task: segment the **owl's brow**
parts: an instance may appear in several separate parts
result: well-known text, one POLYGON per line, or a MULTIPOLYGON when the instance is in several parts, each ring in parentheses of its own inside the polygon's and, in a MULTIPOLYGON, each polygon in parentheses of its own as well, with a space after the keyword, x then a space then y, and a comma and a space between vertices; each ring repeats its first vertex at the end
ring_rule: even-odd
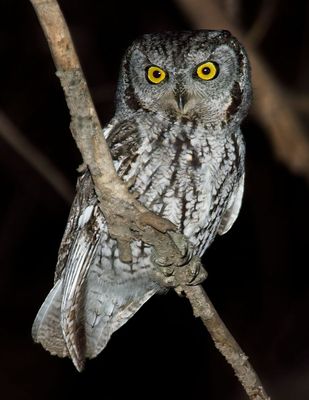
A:
POLYGON ((145 58, 148 63, 150 64, 154 64, 158 66, 161 66, 159 65, 155 62, 156 61, 150 59, 148 54, 146 54, 146 50, 140 49, 138 49, 142 54, 145 58))

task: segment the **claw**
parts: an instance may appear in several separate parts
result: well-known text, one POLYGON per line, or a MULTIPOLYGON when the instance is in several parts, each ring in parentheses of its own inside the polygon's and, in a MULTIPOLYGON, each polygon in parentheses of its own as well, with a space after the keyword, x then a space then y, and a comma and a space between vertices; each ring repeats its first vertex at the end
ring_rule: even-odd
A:
POLYGON ((187 285, 193 286, 201 283, 206 279, 208 274, 202 265, 199 258, 195 256, 193 256, 191 260, 186 269, 186 275, 187 285))
POLYGON ((178 257, 169 257, 170 254, 166 255, 158 254, 156 250, 153 250, 151 260, 158 267, 155 279, 163 286, 178 288, 181 293, 181 285, 198 285, 206 279, 207 274, 200 261, 199 257, 192 255, 192 251, 187 240, 181 233, 173 231, 169 231, 168 234, 170 236, 178 250, 178 257))
POLYGON ((154 272, 154 276, 153 277, 156 282, 158 282, 161 287, 172 288, 178 287, 174 275, 167 276, 159 269, 154 272))

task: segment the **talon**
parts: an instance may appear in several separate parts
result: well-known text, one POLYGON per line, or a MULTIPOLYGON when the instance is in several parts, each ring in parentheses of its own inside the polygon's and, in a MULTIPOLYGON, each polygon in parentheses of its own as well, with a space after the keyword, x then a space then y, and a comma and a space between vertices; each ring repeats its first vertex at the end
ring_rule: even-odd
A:
POLYGON ((168 263, 167 259, 164 257, 159 257, 153 260, 153 262, 159 267, 163 267, 161 268, 167 267, 172 264, 168 263))
POLYGON ((174 273, 174 268, 171 266, 167 266, 169 267, 162 267, 161 270, 164 276, 169 277, 171 277, 174 273))
POLYGON ((178 285, 173 275, 167 276, 166 276, 159 270, 158 270, 154 272, 154 277, 153 275, 154 280, 158 282, 161 287, 174 288, 178 285))
MULTIPOLYGON (((157 274, 159 282, 162 286, 175 287, 183 285, 195 285, 199 284, 205 280, 208 275, 202 266, 199 257, 192 255, 192 251, 188 242, 184 236, 180 232, 169 231, 168 234, 173 241, 178 251, 178 253, 176 257, 170 254, 158 254, 154 248, 152 252, 152 261, 157 267, 157 274)), ((143 216, 147 216, 146 212, 143 216)))
POLYGON ((189 263, 189 264, 183 266, 176 269, 175 270, 175 277, 180 286, 184 284, 188 285, 189 286, 194 286, 199 284, 203 282, 207 277, 207 273, 203 267, 198 257, 194 255, 189 263))
POLYGON ((159 268, 161 269, 170 267, 172 264, 172 262, 170 261, 168 261, 167 257, 161 256, 159 256, 155 249, 153 249, 151 257, 152 262, 159 268))
POLYGON ((208 275, 206 271, 200 262, 200 260, 196 257, 194 257, 189 264, 190 266, 188 270, 189 271, 188 278, 188 285, 193 286, 197 285, 201 283, 206 279, 208 275))

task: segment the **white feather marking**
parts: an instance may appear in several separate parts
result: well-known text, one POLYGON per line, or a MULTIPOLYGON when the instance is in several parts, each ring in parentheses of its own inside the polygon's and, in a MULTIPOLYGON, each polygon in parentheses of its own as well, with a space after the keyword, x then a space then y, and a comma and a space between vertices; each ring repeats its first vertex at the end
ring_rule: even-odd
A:
POLYGON ((84 227, 87 224, 91 217, 93 213, 94 206, 92 205, 89 206, 88 205, 80 216, 78 220, 78 228, 80 229, 84 227))
POLYGON ((116 119, 112 119, 110 123, 103 129, 103 134, 105 138, 106 139, 107 139, 110 133, 114 127, 117 122, 116 119))

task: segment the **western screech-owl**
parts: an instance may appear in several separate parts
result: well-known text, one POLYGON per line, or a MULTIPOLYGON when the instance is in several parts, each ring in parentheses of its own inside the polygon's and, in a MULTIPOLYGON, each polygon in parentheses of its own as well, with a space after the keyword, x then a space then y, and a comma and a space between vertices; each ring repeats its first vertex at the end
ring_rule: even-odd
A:
MULTIPOLYGON (((119 80, 115 116, 104 130, 118 174, 126 181, 135 176, 131 190, 139 194, 139 200, 150 210, 170 220, 188 239, 194 254, 201 256, 217 234, 223 234, 229 230, 237 217, 242 199, 244 183, 244 144, 239 125, 247 113, 251 98, 250 70, 246 53, 237 40, 226 31, 202 31, 171 32, 145 35, 133 43, 124 56, 119 80)), ((32 330, 33 338, 53 354, 71 357, 77 369, 81 370, 86 358, 92 358, 102 351, 114 331, 121 327, 150 297, 160 290, 160 285, 154 278, 154 265, 151 258, 151 247, 138 241, 131 244, 133 262, 129 264, 120 261, 116 241, 109 236, 107 225, 99 208, 90 174, 87 170, 79 179, 77 186, 77 194, 73 204, 58 256, 54 286, 37 314, 32 330)))

